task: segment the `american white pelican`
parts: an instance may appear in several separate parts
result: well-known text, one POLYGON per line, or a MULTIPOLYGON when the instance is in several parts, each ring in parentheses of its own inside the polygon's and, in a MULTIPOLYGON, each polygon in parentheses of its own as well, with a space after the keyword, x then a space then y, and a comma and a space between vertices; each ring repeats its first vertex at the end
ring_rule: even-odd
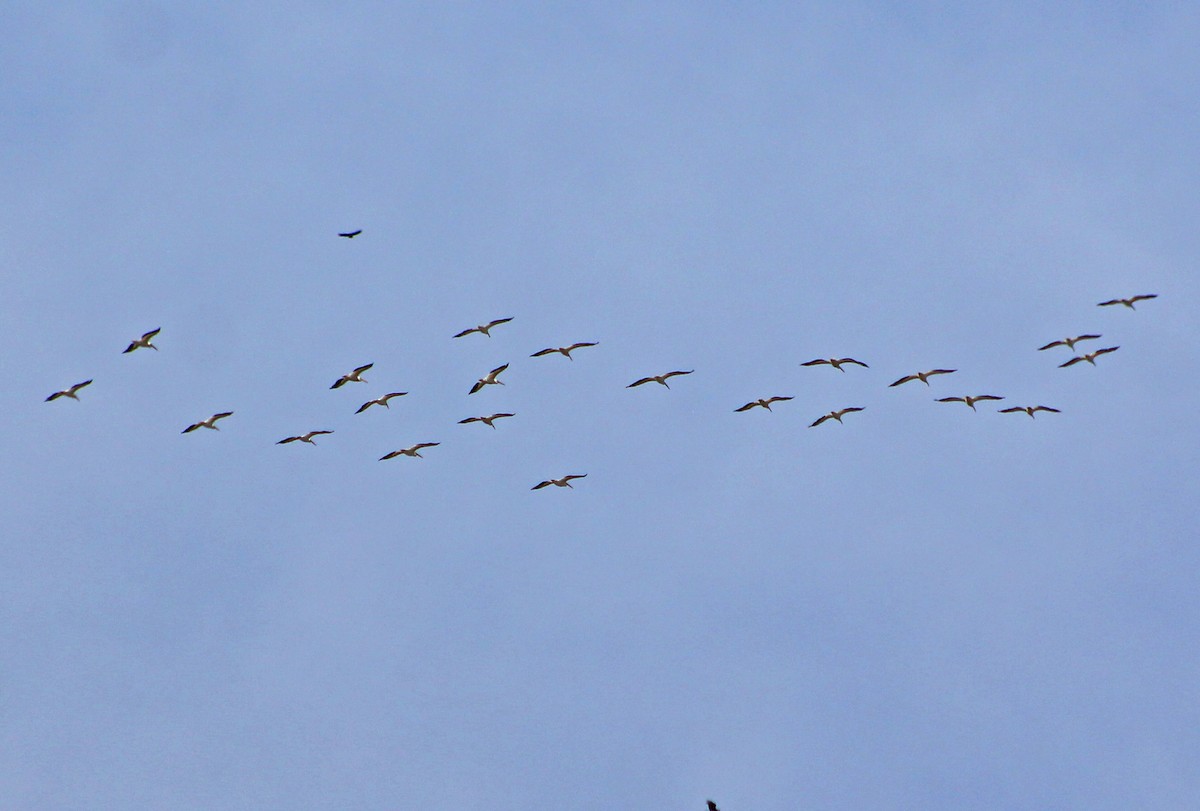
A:
POLYGON ((201 421, 191 424, 181 432, 185 434, 196 430, 203 427, 215 430, 219 430, 216 422, 221 419, 231 416, 234 412, 222 412, 213 415, 201 421))
POLYGON ((139 338, 131 342, 127 348, 121 354, 130 353, 140 348, 149 348, 157 350, 159 349, 151 343, 151 340, 161 332, 161 327, 145 333, 139 338))
POLYGON ((470 334, 478 332, 490 337, 490 329, 498 325, 512 321, 514 317, 507 317, 490 321, 489 323, 466 329, 453 336, 455 338, 460 338, 470 334))
POLYGON ((338 234, 339 238, 340 237, 351 239, 361 234, 363 229, 359 229, 351 232, 343 232, 338 234))
POLYGON ((1039 405, 1037 406, 1013 407, 1002 409, 997 413, 1015 413, 1022 412, 1027 414, 1034 419, 1034 413, 1038 411, 1044 411, 1054 413, 1062 413, 1059 409, 1039 405))
POLYGON ((1039 348, 1039 352, 1059 346, 1067 346, 1072 352, 1075 344, 1082 341, 1099 339, 1103 335, 1095 334, 1087 334, 1078 336, 1066 338, 1049 343, 1039 348))
POLYGON ((344 375, 336 381, 330 388, 333 389, 339 388, 349 382, 369 382, 361 376, 364 372, 372 368, 373 363, 370 363, 356 368, 352 371, 344 375))
POLYGON ((929 386, 928 378, 935 375, 948 374, 957 371, 950 369, 935 369, 930 371, 920 372, 903 377, 888 386, 893 387, 915 380, 919 380, 929 386))
POLYGON ((815 427, 832 418, 842 424, 842 416, 848 413, 863 411, 865 409, 861 407, 848 407, 838 410, 832 411, 813 422, 809 427, 815 427))
POLYGON ((569 346, 561 347, 554 347, 546 348, 534 353, 529 357, 538 357, 555 353, 559 353, 567 357, 569 360, 573 360, 570 353, 579 348, 590 347, 598 345, 598 342, 578 342, 569 346))
POLYGON ((324 430, 319 430, 315 431, 311 431, 299 436, 292 436, 279 441, 275 444, 286 444, 297 441, 315 445, 313 437, 320 435, 330 434, 334 431, 324 430))
POLYGON ((559 487, 569 487, 573 489, 573 487, 570 483, 571 480, 583 478, 588 474, 573 474, 564 476, 562 478, 545 480, 532 487, 531 490, 537 490, 552 485, 559 487))
POLYGON ((770 411, 771 409, 771 403, 795 399, 791 396, 774 396, 769 398, 762 398, 750 402, 736 409, 735 412, 743 412, 755 407, 763 407, 770 411))
POLYGON ((494 369, 476 382, 469 392, 469 394, 473 394, 479 391, 486 385, 497 384, 504 385, 502 381, 498 380, 498 375, 508 368, 508 363, 494 369))
POLYGON ((1003 400, 1005 397, 990 395, 975 395, 973 396, 966 396, 939 398, 935 401, 944 403, 955 402, 960 402, 964 403, 975 411, 975 403, 982 401, 996 401, 1003 400))
POLYGON ((409 447, 391 452, 380 458, 379 461, 391 459, 401 455, 423 458, 419 451, 424 448, 437 446, 441 443, 434 442, 427 442, 417 444, 409 447))
POLYGON ((642 378, 628 385, 627 388, 637 387, 647 383, 654 382, 661 384, 670 389, 669 385, 666 381, 672 377, 692 374, 695 370, 681 371, 677 370, 662 374, 642 378))
POLYGON ((498 419, 512 417, 516 414, 508 413, 496 413, 488 416, 482 416, 472 417, 460 420, 458 424, 467 424, 475 422, 480 422, 485 424, 494 429, 495 429, 494 421, 498 419))
POLYGON ((70 386, 66 389, 53 393, 45 399, 45 402, 50 402, 61 397, 67 397, 78 401, 79 397, 77 395, 78 391, 94 382, 90 379, 70 386))
POLYGON ((1095 365, 1095 358, 1101 355, 1114 352, 1120 347, 1116 346, 1097 350, 1083 355, 1077 356, 1059 365, 1059 369, 1071 366, 1077 363, 1085 361, 1092 365, 1095 365))
POLYGON ((400 396, 405 396, 408 392, 392 392, 368 401, 358 408, 355 413, 358 414, 363 412, 372 406, 379 405, 390 409, 388 402, 392 398, 400 396))
POLYGON ((1119 298, 1099 303, 1097 306, 1104 306, 1123 305, 1131 309, 1135 309, 1134 304, 1135 302, 1157 298, 1157 294, 1141 294, 1126 298, 1119 298))
POLYGON ((800 364, 801 366, 808 367, 822 365, 829 365, 838 370, 844 372, 842 368, 842 364, 853 364, 861 366, 865 368, 869 368, 867 364, 852 358, 830 358, 828 359, 816 359, 800 364))

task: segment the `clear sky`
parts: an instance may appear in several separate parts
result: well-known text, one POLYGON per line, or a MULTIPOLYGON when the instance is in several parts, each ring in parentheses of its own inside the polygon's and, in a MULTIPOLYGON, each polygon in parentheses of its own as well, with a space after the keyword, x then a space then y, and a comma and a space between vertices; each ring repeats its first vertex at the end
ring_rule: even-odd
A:
POLYGON ((1100 3, 669 3, 16 3, 0 8, 0 325, 4 334, 0 467, 0 806, 33 809, 615 809, 767 811, 806 809, 1183 809, 1200 797, 1200 664, 1197 352, 1200 11, 1188 4, 1100 3), (1120 351, 1062 370, 1072 352, 1043 343, 1092 331, 1120 351), (466 395, 475 379, 506 361, 505 384, 466 395), (801 368, 807 359, 848 356, 871 368, 801 368), (576 341, 600 342, 568 359, 531 353, 576 341), (937 366, 957 373, 891 388, 893 379, 937 366), (377 459, 416 442, 440 442, 421 458, 377 459), (769 412, 734 408, 771 394, 795 397, 769 412), (695 374, 628 390, 638 377, 679 369, 695 374), (218 411, 234 411, 217 431, 181 429, 218 411), (937 396, 1004 395, 972 410, 937 396), (392 390, 410 394, 356 416, 362 402, 392 390), (996 414, 997 406, 1040 404, 1062 413, 996 414), (588 474, 571 489, 532 485, 568 473, 588 474), (312 445, 276 441, 314 429, 335 431, 312 445), (847 405, 866 409, 810 429, 817 416, 847 405), (79 402, 46 395, 90 377, 79 402), (1134 311, 1097 302, 1156 292, 1134 311), (458 419, 510 410, 494 430, 458 419), (158 326, 157 350, 120 351, 158 326), (455 332, 505 316, 490 338, 455 332), (366 362, 368 383, 330 384, 366 362))

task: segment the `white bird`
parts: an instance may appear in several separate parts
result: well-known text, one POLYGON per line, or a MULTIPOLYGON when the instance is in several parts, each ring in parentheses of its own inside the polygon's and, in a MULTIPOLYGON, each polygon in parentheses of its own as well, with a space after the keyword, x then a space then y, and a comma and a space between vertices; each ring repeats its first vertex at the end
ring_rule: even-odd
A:
POLYGON ((736 409, 735 412, 743 412, 755 407, 763 407, 770 411, 771 409, 771 403, 791 400, 795 398, 791 396, 775 396, 768 398, 761 398, 750 402, 736 409))
POLYGON ((334 431, 324 430, 319 430, 315 431, 311 431, 299 436, 292 436, 279 441, 275 444, 286 444, 297 441, 316 445, 312 437, 319 435, 330 434, 334 431))
POLYGON ((642 378, 628 385, 627 388, 637 387, 647 383, 654 382, 660 383, 669 389, 670 387, 666 380, 672 377, 692 374, 695 370, 683 371, 678 370, 662 374, 642 378))
POLYGON ((339 388, 349 382, 369 382, 364 378, 362 378, 362 374, 373 366, 373 362, 356 368, 352 371, 344 375, 336 381, 330 388, 333 389, 339 388))
POLYGON ((70 386, 66 389, 53 393, 45 399, 45 402, 50 402, 61 397, 67 397, 78 401, 79 397, 77 395, 78 391, 94 382, 90 379, 70 386))
POLYGON ((955 372, 957 370, 941 369, 935 369, 930 371, 920 372, 903 377, 889 385, 889 387, 897 386, 915 380, 919 380, 929 386, 928 377, 936 375, 947 374, 955 372))
POLYGON ((955 402, 960 402, 964 403, 975 411, 975 403, 982 401, 994 401, 1003 400, 1005 397, 989 395, 976 395, 974 396, 966 396, 939 398, 935 401, 944 403, 955 402))
POLYGON ((1103 337, 1099 334, 1086 334, 1083 335, 1057 340, 1040 347, 1038 351, 1044 351, 1059 346, 1067 346, 1072 352, 1076 343, 1087 340, 1094 340, 1103 337))
POLYGON ((460 338, 470 334, 478 332, 490 337, 490 329, 498 325, 510 322, 513 318, 509 317, 494 320, 486 324, 466 329, 453 336, 455 338, 460 338))
POLYGON ((495 429, 494 421, 498 419, 512 417, 516 414, 508 413, 496 413, 488 416, 482 416, 472 417, 460 420, 458 424, 467 424, 475 422, 480 422, 485 424, 494 429, 495 429))
POLYGON ((185 434, 196 430, 203 427, 215 430, 219 430, 216 422, 221 419, 231 416, 234 412, 222 412, 213 415, 201 421, 191 424, 181 432, 185 434))
POLYGON ((569 346, 561 347, 554 347, 546 348, 532 354, 530 357, 538 357, 555 353, 560 353, 567 357, 569 360, 573 360, 570 353, 579 348, 589 347, 598 345, 598 342, 578 342, 569 346))
POLYGON ((131 342, 127 348, 121 354, 130 353, 140 348, 150 348, 158 351, 158 348, 151 343, 152 339, 161 332, 161 327, 145 333, 139 338, 131 342))
POLYGON ((820 365, 830 365, 840 371, 845 371, 842 367, 843 364, 855 364, 865 368, 869 368, 867 364, 852 358, 832 358, 828 359, 815 359, 801 364, 801 366, 809 367, 820 365))
POLYGON ((391 452, 380 458, 379 461, 391 459, 401 455, 423 458, 419 451, 424 448, 437 446, 441 443, 434 442, 427 442, 417 444, 409 447, 391 452))
POLYGON ((1123 305, 1131 309, 1135 309, 1134 304, 1135 302, 1157 298, 1157 294, 1141 294, 1126 298, 1119 298, 1099 303, 1097 306, 1104 306, 1123 305))
POLYGON ((1101 355, 1114 352, 1120 347, 1116 346, 1097 350, 1075 357, 1059 365, 1059 369, 1071 366, 1077 363, 1085 361, 1094 366, 1095 364, 1095 358, 1101 355))
POLYGON ((1015 413, 1020 412, 1028 414, 1032 418, 1034 418, 1034 413, 1038 411, 1044 411, 1054 413, 1062 413, 1059 409, 1039 405, 1037 406, 1013 407, 1002 409, 997 413, 1015 413))
POLYGON ((486 385, 496 384, 503 385, 503 381, 498 380, 498 375, 508 368, 508 363, 494 369, 476 382, 469 392, 469 394, 474 394, 480 390, 486 385))
POLYGON ((400 396, 405 396, 408 392, 393 392, 368 401, 358 408, 355 413, 358 414, 363 412, 372 406, 379 405, 390 409, 388 402, 392 398, 400 396))
POLYGON ((861 407, 849 407, 833 411, 817 419, 809 427, 815 427, 832 418, 842 424, 842 416, 848 413, 863 411, 865 409, 861 407))
POLYGON ((570 482, 571 480, 583 478, 588 474, 573 474, 561 477, 563 478, 545 480, 532 487, 531 490, 537 490, 552 485, 559 487, 568 487, 574 489, 570 482))

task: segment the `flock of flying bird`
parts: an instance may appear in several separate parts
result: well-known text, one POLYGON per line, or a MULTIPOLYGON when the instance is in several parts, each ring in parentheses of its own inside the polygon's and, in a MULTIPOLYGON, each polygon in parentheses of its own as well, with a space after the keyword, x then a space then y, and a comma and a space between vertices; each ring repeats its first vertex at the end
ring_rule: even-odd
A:
MULTIPOLYGON (((669 379, 694 374, 695 369, 672 371, 640 378, 626 386, 633 389, 653 382, 670 389, 669 379)), ((857 358, 815 358, 799 365, 806 367, 829 366, 844 373, 847 365, 870 368, 857 358)), ((598 342, 577 342, 566 346, 548 347, 533 353, 530 358, 559 354, 572 361, 572 351, 597 346, 598 342)), ((888 386, 896 387, 916 380, 930 386, 930 377, 955 373, 955 369, 936 368, 903 376, 888 386)), ((976 412, 976 403, 1003 400, 1001 396, 986 394, 938 397, 940 403, 961 402, 976 412)), ((510 366, 506 363, 491 370, 476 381, 467 394, 473 395, 490 385, 504 385, 499 376, 510 366)), ((1088 333, 1056 340, 1038 348, 1043 351, 1062 346, 1073 352, 1077 343, 1101 339, 1102 335, 1088 333)), ((1118 350, 1119 346, 1111 346, 1076 355, 1058 366, 1062 369, 1083 362, 1094 365, 1098 357, 1118 350)), ((370 363, 358 367, 338 378, 329 388, 338 389, 350 383, 368 383, 363 375, 374 366, 370 363)), ((477 333, 491 338, 491 330, 514 319, 507 316, 460 331, 452 337, 461 338, 477 333)), ((160 328, 147 332, 130 342, 122 354, 128 354, 140 349, 159 350, 152 341, 162 332, 160 328)), ((439 442, 423 442, 384 454, 379 462, 402 456, 421 458, 421 450, 438 446, 439 442)), ((187 434, 202 428, 219 430, 217 422, 233 415, 232 410, 217 413, 187 426, 181 433, 187 434)), ((737 408, 734 412, 745 412, 758 407, 771 411, 772 404, 792 400, 792 396, 772 396, 752 400, 737 408)), ((499 412, 460 419, 459 424, 481 423, 495 430, 497 420, 515 417, 513 413, 499 412)), ((866 410, 862 407, 852 406, 833 410, 812 422, 809 427, 816 427, 831 420, 841 423, 845 415, 866 410)), ((1034 419, 1036 412, 1060 413, 1059 409, 1044 405, 1026 405, 998 409, 999 413, 1023 413, 1034 419)), ((1097 307, 1122 306, 1134 309, 1135 303, 1156 298, 1157 294, 1142 294, 1100 302, 1097 307)), ((546 479, 530 488, 536 490, 551 486, 571 488, 571 481, 583 478, 588 474, 571 474, 546 479)), ((354 412, 359 415, 375 405, 390 409, 389 400, 408 394, 397 390, 366 401, 354 412)), ((87 379, 46 397, 47 402, 65 398, 79 400, 79 392, 94 381, 87 379)), ((281 445, 296 443, 315 444, 315 437, 334 433, 329 430, 314 430, 303 434, 286 437, 275 443, 281 445)), ((340 237, 353 238, 362 231, 340 233, 340 237)))

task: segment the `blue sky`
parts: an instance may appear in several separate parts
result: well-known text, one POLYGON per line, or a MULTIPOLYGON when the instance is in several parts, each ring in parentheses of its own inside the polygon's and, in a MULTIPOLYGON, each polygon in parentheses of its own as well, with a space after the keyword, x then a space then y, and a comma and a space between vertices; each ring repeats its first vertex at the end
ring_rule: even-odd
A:
POLYGON ((702 809, 710 796, 726 811, 888 808, 1186 808, 1200 792, 1200 668, 1195 450, 1197 149, 1200 13, 1182 4, 1006 4, 975 10, 932 3, 680 4, 210 4, 191 9, 147 2, 15 4, 0 10, 4 179, 0 194, 0 313, 7 345, 0 437, 0 794, 20 808, 702 809), (1032 419, 932 400, 979 392, 1063 410, 1032 419), (1035 348, 1086 331, 1121 351, 1062 370, 1070 352, 1035 348), (624 388, 642 375, 695 368, 671 387, 624 388), (870 369, 800 368, 803 360, 860 357, 870 369), (466 395, 476 378, 506 361, 505 385, 466 395), (529 354, 573 341, 598 341, 569 360, 529 354), (159 326, 159 350, 120 354, 130 339, 159 326), (889 389, 896 377, 936 366, 956 374, 889 389), (748 399, 792 395, 772 413, 732 411, 748 399), (441 442, 421 459, 378 457, 422 440, 441 442), (227 409, 220 432, 179 433, 187 424, 227 409), (370 361, 369 383, 328 389, 341 374, 370 361), (1095 303, 1137 293, 1160 294, 1134 311, 1095 303), (335 430, 315 447, 274 442, 313 429, 335 430), (529 487, 565 473, 588 473, 572 490, 529 487), (867 410, 809 430, 817 416, 850 404, 867 410), (410 395, 355 416, 361 402, 395 389, 410 395), (496 431, 458 419, 512 410, 496 431), (43 398, 89 377, 81 402, 43 398), (491 338, 454 332, 511 315, 491 338))

